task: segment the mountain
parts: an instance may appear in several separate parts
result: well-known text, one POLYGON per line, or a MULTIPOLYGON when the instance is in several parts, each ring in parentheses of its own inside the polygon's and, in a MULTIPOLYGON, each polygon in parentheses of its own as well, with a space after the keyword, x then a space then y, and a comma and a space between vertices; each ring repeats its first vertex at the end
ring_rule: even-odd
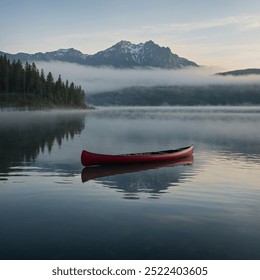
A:
POLYGON ((188 66, 198 66, 197 64, 184 58, 182 58, 175 54, 171 52, 170 48, 161 47, 152 41, 148 41, 144 43, 137 44, 133 44, 128 41, 120 41, 120 42, 111 47, 92 56, 90 56, 85 60, 91 65, 110 65, 116 67, 136 67, 140 66, 145 67, 175 68, 180 68, 188 66))
POLYGON ((14 54, 4 53, 0 51, 0 55, 6 55, 11 60, 17 60, 33 62, 40 61, 59 61, 76 63, 85 65, 98 66, 111 66, 119 68, 144 67, 155 67, 171 69, 176 69, 191 66, 199 67, 196 63, 188 60, 172 53, 169 47, 162 47, 152 41, 148 41, 144 43, 134 44, 128 41, 121 41, 105 50, 92 55, 84 54, 79 51, 72 48, 68 49, 60 49, 56 51, 41 53, 41 52, 33 54, 21 53, 14 54))
POLYGON ((84 55, 79 51, 72 48, 68 48, 70 49, 60 49, 56 51, 49 52, 43 53, 39 52, 34 54, 22 53, 13 54, 5 53, 0 51, 0 55, 5 55, 11 60, 21 60, 22 62, 26 62, 26 61, 30 62, 43 61, 57 61, 70 62, 75 63, 84 64, 85 58, 89 55, 84 55))
POLYGON ((249 68, 249 69, 233 70, 234 71, 222 72, 215 74, 217 75, 226 76, 230 75, 235 76, 252 75, 260 75, 260 69, 254 68, 249 68))

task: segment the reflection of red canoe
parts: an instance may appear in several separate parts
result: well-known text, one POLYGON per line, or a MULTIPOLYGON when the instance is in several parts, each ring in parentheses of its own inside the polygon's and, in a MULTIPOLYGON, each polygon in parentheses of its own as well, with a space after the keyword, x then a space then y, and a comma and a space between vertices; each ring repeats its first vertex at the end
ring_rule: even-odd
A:
POLYGON ((193 149, 194 149, 193 145, 187 147, 181 148, 174 150, 168 150, 156 152, 152 152, 138 153, 131 154, 109 155, 91 153, 87 151, 83 150, 81 156, 81 161, 84 166, 98 165, 119 164, 142 163, 150 163, 166 161, 175 160, 179 159, 184 158, 193 154, 193 149))
POLYGON ((131 164, 125 164, 121 165, 117 164, 111 165, 96 166, 86 167, 82 170, 81 176, 82 182, 87 182, 85 181, 96 179, 96 178, 110 176, 120 174, 130 173, 147 170, 152 169, 156 169, 164 167, 171 167, 181 165, 189 165, 193 163, 193 156, 189 156, 184 158, 176 160, 157 162, 153 163, 131 164))

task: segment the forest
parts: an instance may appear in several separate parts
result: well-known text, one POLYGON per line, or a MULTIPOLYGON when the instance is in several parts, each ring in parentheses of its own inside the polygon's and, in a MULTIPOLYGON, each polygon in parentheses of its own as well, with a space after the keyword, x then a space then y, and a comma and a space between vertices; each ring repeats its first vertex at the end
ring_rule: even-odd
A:
POLYGON ((132 87, 126 88, 120 90, 94 94, 88 96, 88 101, 95 106, 206 106, 210 105, 214 106, 219 105, 230 105, 234 106, 249 105, 260 105, 260 84, 223 85, 218 85, 176 86, 132 87))
POLYGON ((43 70, 39 71, 34 63, 31 64, 27 62, 23 65, 20 60, 11 62, 6 56, 0 56, 0 107, 19 107, 42 108, 58 107, 61 108, 86 108, 87 106, 85 102, 85 93, 80 86, 76 86, 73 82, 69 83, 69 81, 63 82, 60 75, 56 81, 50 71, 46 77, 43 70))

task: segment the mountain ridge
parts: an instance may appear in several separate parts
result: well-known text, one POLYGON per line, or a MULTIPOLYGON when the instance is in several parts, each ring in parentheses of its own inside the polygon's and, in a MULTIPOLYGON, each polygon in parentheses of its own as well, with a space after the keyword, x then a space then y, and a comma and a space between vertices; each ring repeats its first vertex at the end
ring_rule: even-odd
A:
POLYGON ((260 75, 260 69, 258 68, 247 68, 245 69, 241 69, 229 71, 224 72, 220 72, 215 75, 226 76, 237 76, 254 75, 260 75))
POLYGON ((45 52, 46 53, 39 52, 32 54, 22 52, 15 54, 6 53, 0 51, 0 55, 6 55, 11 60, 20 60, 24 62, 51 61, 56 61, 69 62, 92 66, 111 66, 117 68, 149 67, 154 67, 170 69, 178 69, 186 67, 199 67, 199 65, 194 62, 182 57, 180 57, 176 54, 172 53, 169 47, 162 47, 150 40, 144 43, 134 44, 129 41, 122 40, 109 48, 98 52, 92 55, 85 54, 73 48, 65 49, 59 49, 55 51, 45 52))

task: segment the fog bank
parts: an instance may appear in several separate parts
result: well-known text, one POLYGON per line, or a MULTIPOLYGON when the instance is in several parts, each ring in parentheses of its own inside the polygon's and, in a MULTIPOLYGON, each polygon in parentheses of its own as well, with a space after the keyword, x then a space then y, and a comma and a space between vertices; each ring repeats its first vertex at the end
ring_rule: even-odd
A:
POLYGON ((67 80, 81 86, 87 94, 91 94, 116 90, 119 90, 126 87, 137 86, 145 86, 149 87, 156 86, 182 86, 186 85, 193 86, 203 85, 252 84, 260 84, 259 76, 254 75, 248 76, 241 76, 237 77, 229 76, 218 76, 214 75, 219 70, 212 68, 203 67, 197 68, 189 68, 178 70, 172 70, 156 68, 145 68, 123 69, 119 69, 108 67, 98 67, 84 66, 72 63, 58 62, 37 62, 37 67, 44 70, 46 76, 50 70, 56 79, 60 73, 63 80, 69 79, 67 80))

